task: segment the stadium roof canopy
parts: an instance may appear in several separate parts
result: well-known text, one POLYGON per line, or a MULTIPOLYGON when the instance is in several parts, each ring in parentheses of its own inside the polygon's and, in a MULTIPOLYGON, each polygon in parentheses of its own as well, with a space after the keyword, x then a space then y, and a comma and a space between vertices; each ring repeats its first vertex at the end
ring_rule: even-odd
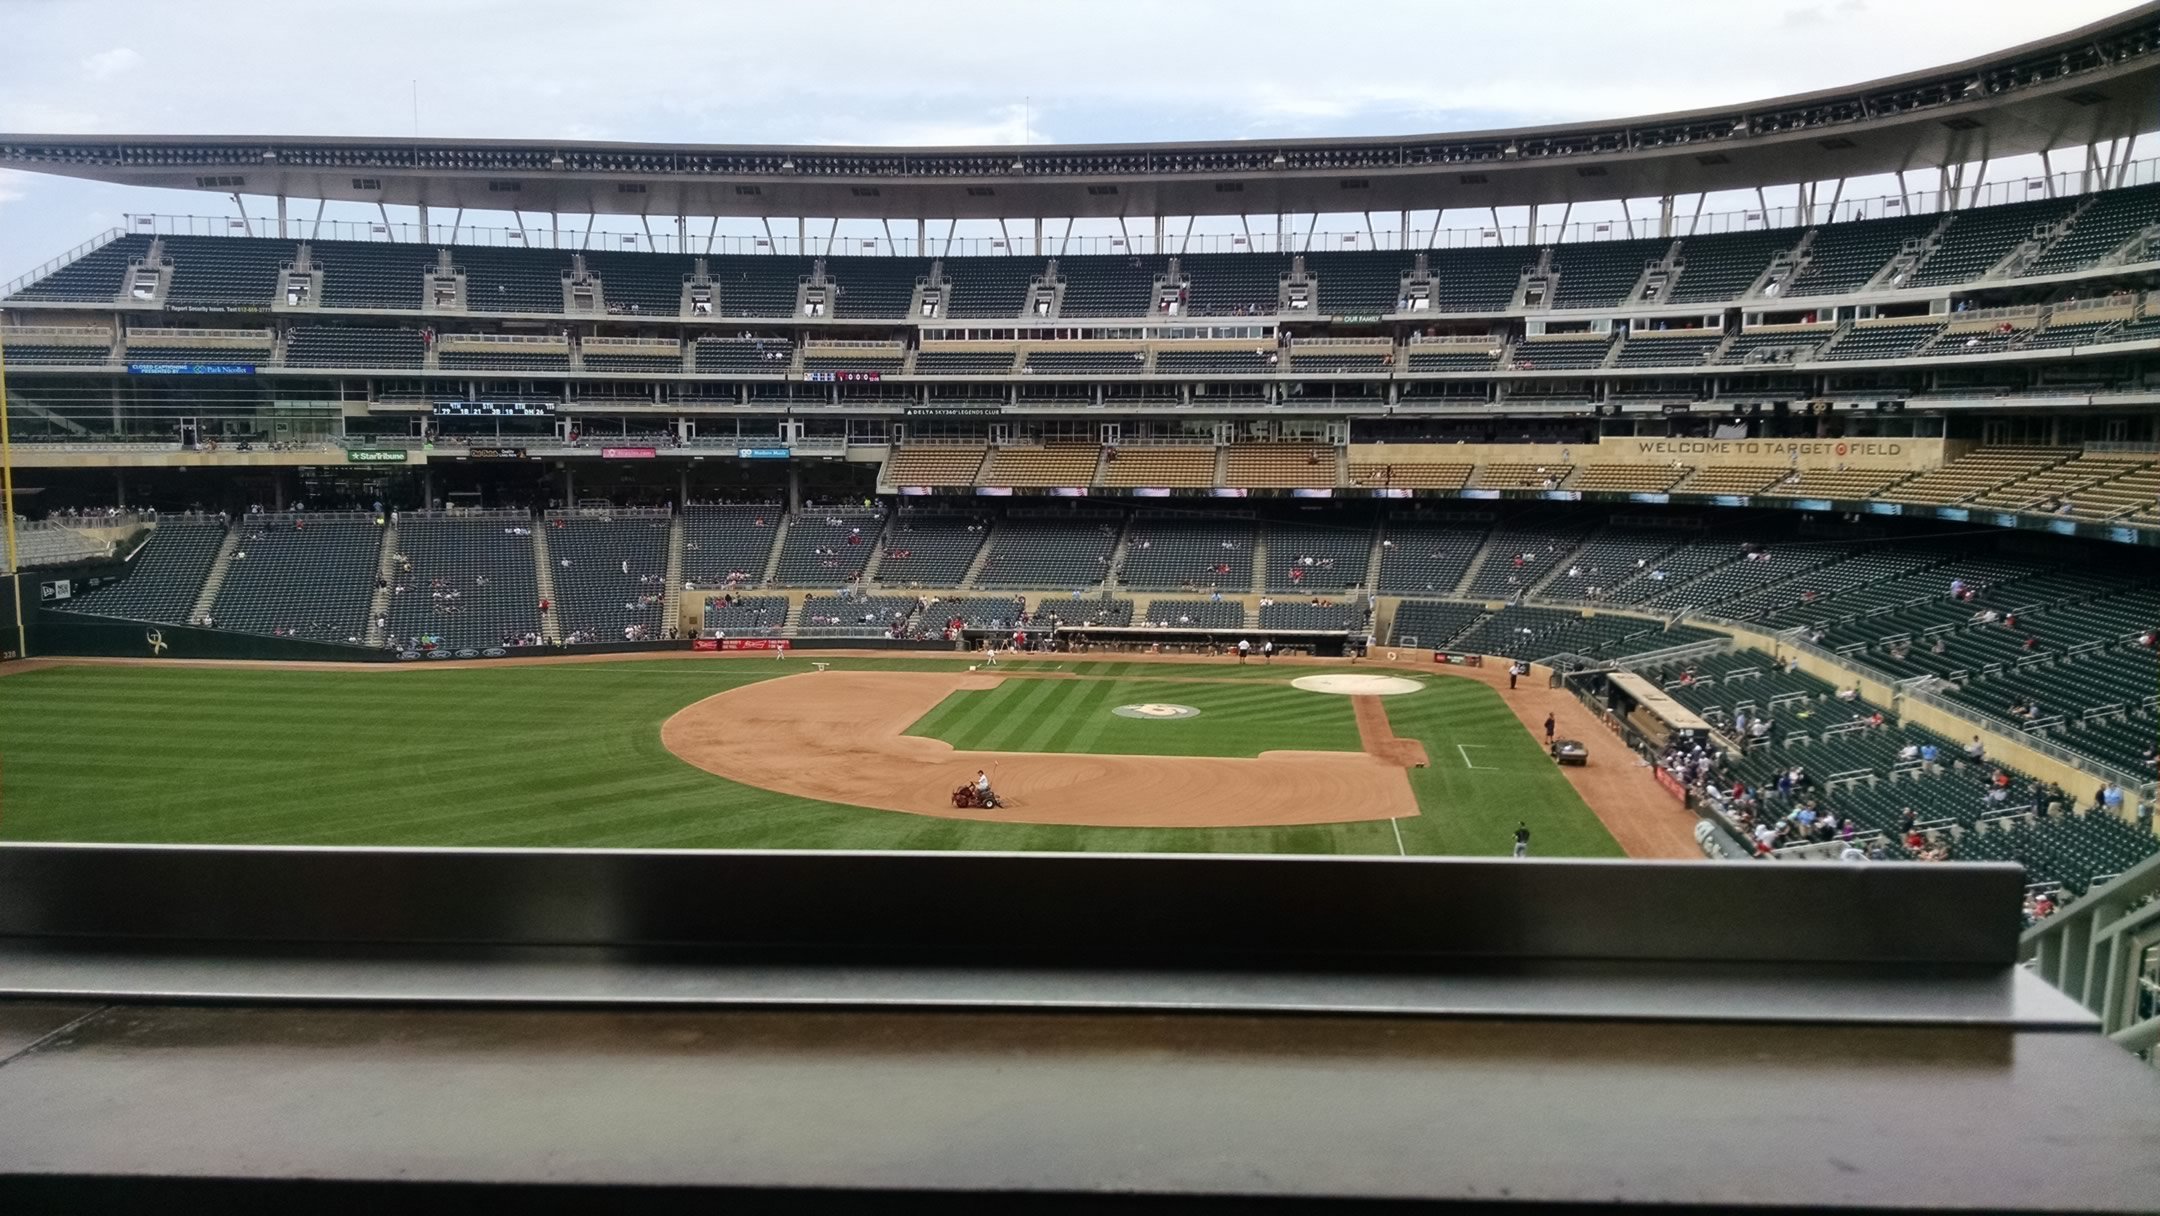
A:
POLYGON ((1730 107, 1606 122, 1406 137, 1124 144, 909 148, 262 136, 92 136, 0 134, 0 167, 134 185, 404 205, 587 214, 953 219, 1327 213, 1495 207, 1643 198, 1840 179, 1979 162, 2135 136, 2160 116, 2160 1, 2074 31, 1964 62, 1861 84, 1730 107))

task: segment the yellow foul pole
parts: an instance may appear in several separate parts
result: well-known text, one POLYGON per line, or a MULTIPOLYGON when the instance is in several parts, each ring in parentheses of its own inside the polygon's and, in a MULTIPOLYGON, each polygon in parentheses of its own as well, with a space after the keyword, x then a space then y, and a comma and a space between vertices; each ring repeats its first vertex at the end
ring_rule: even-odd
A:
POLYGON ((0 530, 4 530, 6 569, 11 573, 10 584, 13 590, 13 610, 19 654, 28 657, 27 631, 24 625, 17 545, 16 517, 12 471, 12 458, 5 374, 4 341, 0 341, 0 530))

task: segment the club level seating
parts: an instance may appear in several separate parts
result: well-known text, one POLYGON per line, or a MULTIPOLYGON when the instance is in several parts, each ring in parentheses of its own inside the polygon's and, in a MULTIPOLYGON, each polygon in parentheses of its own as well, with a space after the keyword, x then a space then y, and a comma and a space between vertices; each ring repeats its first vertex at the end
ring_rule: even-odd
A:
POLYGON ((806 637, 834 636, 877 637, 884 636, 906 636, 909 624, 920 606, 914 597, 894 596, 810 595, 804 598, 797 619, 795 635, 806 637))
POLYGON ((291 367, 380 367, 419 369, 425 357, 425 343, 417 330, 324 326, 295 326, 287 332, 285 364, 291 367))
POLYGON ((1755 283, 1778 255, 1794 247, 1802 237, 1802 229, 1777 229, 1723 234, 1715 237, 1683 240, 1681 248, 1681 271, 1663 301, 1669 304, 1720 303, 1740 297, 1755 283))
POLYGON ((1039 600, 1034 611, 1034 619, 1039 627, 1046 624, 1052 627, 1081 628, 1098 626, 1125 627, 1133 624, 1135 605, 1132 599, 1103 596, 1081 596, 1076 594, 1068 597, 1046 596, 1039 600))
POLYGON ((1542 599, 1605 600, 1613 587, 1645 573, 1688 538, 1667 529, 1615 528, 1600 532, 1562 562, 1552 562, 1553 576, 1537 594, 1542 599))
POLYGON ((566 642, 575 634, 598 643, 621 642, 627 626, 643 625, 651 638, 661 637, 670 526, 668 519, 648 517, 605 518, 574 516, 549 521, 547 536, 555 591, 554 612, 566 642))
POLYGON ((2072 515, 2084 519, 2114 519, 2128 515, 2142 508, 2149 510, 2160 498, 2160 466, 2144 464, 2107 481, 2082 488, 2068 495, 2072 515))
POLYGON ((2139 342, 2160 339, 2160 316, 2151 316, 2123 323, 2118 327, 2106 333, 2106 340, 2110 342, 2139 342))
POLYGON ((1593 464, 1583 465, 1570 482, 1570 488, 1588 491, 1660 492, 1670 490, 1684 479, 1690 471, 1688 467, 1630 464, 1593 464))
POLYGON ((1290 370, 1303 374, 1373 374, 1387 371, 1393 364, 1393 355, 1387 351, 1366 349, 1349 350, 1329 347, 1310 347, 1300 350, 1294 345, 1291 352, 1290 370))
POLYGON ((1031 374, 1060 375, 1106 374, 1111 375, 1140 374, 1146 370, 1146 356, 1144 350, 1127 350, 1081 351, 1034 351, 1027 353, 1023 370, 1031 374))
POLYGON ((2160 190, 2152 186, 2106 191, 2091 197, 2089 204, 2073 218, 2071 229, 2058 239, 2021 273, 2027 276, 2072 272, 2092 266, 2114 253, 2160 216, 2160 190))
POLYGON ((1364 586, 1374 538, 1369 529, 1276 522, 1263 525, 1268 555, 1264 586, 1271 592, 1329 592, 1364 586))
POLYGON ((211 615, 220 629, 333 641, 364 637, 368 631, 367 616, 381 559, 382 529, 369 521, 323 519, 291 514, 244 515, 234 526, 240 536, 211 615))
POLYGON ((1880 491, 1879 497, 1889 501, 1948 503, 1964 502, 1978 493, 2012 482, 2060 461, 2066 453, 2054 448, 1987 447, 1973 450, 1942 466, 1880 491))
POLYGON ((588 352, 581 356, 581 368, 588 372, 602 372, 645 375, 652 374, 680 374, 683 369, 682 357, 651 354, 596 354, 588 352))
POLYGON ((1352 484, 1367 487, 1386 488, 1391 487, 1416 488, 1459 489, 1465 486, 1476 466, 1471 464, 1432 464, 1412 463, 1352 462, 1349 466, 1349 477, 1352 484))
POLYGON ((531 529, 497 520, 474 520, 407 512, 397 521, 396 550, 406 561, 394 575, 385 637, 394 640, 436 635, 448 649, 505 647, 542 630, 531 529))
POLYGON ((126 289, 125 279, 130 265, 148 255, 152 239, 149 235, 129 235, 119 237, 29 284, 8 298, 10 302, 60 302, 111 303, 126 289))
POLYGON ((1895 322, 1882 324, 1857 324, 1818 357, 1832 361, 1875 359, 1894 359, 1911 357, 1943 330, 1940 322, 1895 322))
POLYGON ((129 558, 126 576, 116 583, 82 594, 56 606, 67 610, 158 622, 186 622, 228 532, 224 521, 212 518, 168 517, 160 521, 146 542, 129 558))
POLYGON ((425 276, 437 266, 436 250, 432 246, 356 241, 313 241, 309 243, 311 265, 322 273, 319 304, 326 308, 418 310, 424 305, 425 276))
POLYGON ((1637 240, 1574 242, 1552 246, 1552 265, 1558 276, 1551 305, 1556 308, 1608 308, 1627 303, 1647 264, 1663 258, 1673 242, 1667 238, 1637 240))
POLYGON ((163 249, 173 268, 165 303, 175 306, 260 308, 275 296, 282 270, 294 261, 298 247, 294 242, 262 239, 238 240, 219 237, 189 236, 164 236, 163 249))
POLYGON ((982 587, 1035 587, 1086 588, 1100 585, 1109 571, 1109 560, 1118 543, 1118 523, 1105 519, 1061 519, 1009 517, 998 525, 989 542, 989 551, 976 581, 982 587))
POLYGON ((613 250, 585 252, 582 256, 587 272, 599 278, 606 310, 613 315, 634 315, 673 318, 681 314, 684 282, 694 273, 695 258, 682 255, 613 250))
POLYGON ((1101 452, 1099 445, 1079 443, 1051 443, 1038 447, 1000 447, 991 449, 989 458, 978 479, 978 484, 988 486, 1044 487, 1086 487, 1092 483, 1101 452))
POLYGON ((1132 522, 1121 578, 1126 586, 1139 590, 1170 590, 1184 587, 1244 591, 1252 585, 1253 526, 1249 521, 1140 516, 1132 522))
POLYGON ((1567 479, 1573 471, 1573 466, 1564 464, 1492 463, 1483 466, 1475 475, 1474 485, 1481 488, 1520 489, 1554 489, 1567 479))
POLYGON ((789 620, 788 600, 782 596, 743 597, 737 596, 731 604, 719 598, 707 601, 702 620, 702 629, 709 635, 731 637, 769 637, 783 635, 789 620))
POLYGON ((1200 351, 1158 350, 1155 360, 1155 371, 1171 375, 1210 374, 1261 375, 1272 373, 1275 366, 1269 362, 1271 351, 1250 349, 1200 351))
POLYGON ((2013 327, 1999 329, 1947 331, 1918 353, 1930 356, 1971 356, 2006 352, 2020 345, 2030 327, 2013 327))
POLYGON ((1413 346, 1407 353, 1407 370, 1414 373, 1427 372, 1486 372, 1495 370, 1504 351, 1499 347, 1470 350, 1445 350, 1423 349, 1413 346))
POLYGON ((683 512, 684 549, 680 566, 684 581, 701 588, 754 585, 762 580, 782 517, 782 508, 776 504, 758 504, 690 505, 683 512))
POLYGON ((1012 372, 1015 357, 1013 352, 941 351, 921 350, 916 354, 913 370, 917 375, 988 375, 1003 376, 1012 372))
POLYGON ((2104 335, 2118 323, 2114 321, 2051 322, 2041 329, 2025 331, 2018 348, 2027 350, 2060 348, 2091 345, 2108 340, 2104 335))
POLYGON ((775 585, 791 587, 840 587, 856 580, 874 551, 884 520, 876 513, 857 510, 838 511, 808 510, 791 516, 775 573, 775 585))
POLYGON ((1701 334, 1661 335, 1654 330, 1644 333, 1630 334, 1622 344, 1614 365, 1618 367, 1678 367, 1699 365, 1723 341, 1723 335, 1717 333, 1701 334))
POLYGON ((1157 628, 1216 629, 1243 629, 1246 624, 1246 608, 1242 602, 1199 599, 1178 599, 1156 598, 1149 603, 1144 620, 1137 623, 1157 628))
POLYGON ((1904 285, 1911 287, 1937 286, 1963 282, 1986 273, 2040 229, 2061 222, 2073 205, 2073 201, 2049 199, 1965 210, 1955 214, 1935 249, 1914 270, 1904 285))
POLYGON ((1167 274, 1167 259, 1159 256, 1089 256, 1060 259, 1058 269, 1064 285, 1059 308, 1060 316, 1070 318, 1147 316, 1152 310, 1152 299, 1157 277, 1167 274))
POLYGON ((1513 353, 1513 367, 1520 370, 1582 370, 1598 368, 1604 361, 1614 339, 1608 333, 1588 336, 1576 335, 1526 338, 1516 344, 1513 353))
POLYGON ((1042 258, 1000 257, 948 259, 944 266, 950 290, 946 316, 957 319, 994 319, 1018 317, 1025 311, 1034 279, 1045 272, 1046 264, 1042 258))
POLYGON ((1782 294, 1787 298, 1847 293, 1858 289, 1875 277, 1907 241, 1918 240, 1931 233, 1941 217, 1933 215, 1917 215, 1887 219, 1855 221, 1818 227, 1808 250, 1806 261, 1782 294))
POLYGON ((1288 254, 1263 253, 1191 254, 1180 258, 1180 269, 1189 282, 1189 314, 1198 317, 1276 314, 1280 298, 1280 278, 1291 269, 1292 259, 1288 254))
POLYGON ((1879 491, 1898 480, 1903 474, 1891 471, 1863 469, 1801 469, 1762 493, 1772 497, 1845 499, 1873 498, 1879 491))
POLYGON ((1834 327, 1821 326, 1802 329, 1781 329, 1740 333, 1734 337, 1717 361, 1721 365, 1799 362, 1815 358, 1821 345, 1835 335, 1834 327))
POLYGON ((1687 493, 1742 495, 1751 495, 1762 492, 1789 474, 1789 468, 1774 466, 1712 466, 1696 468, 1681 486, 1687 493))
POLYGON ((910 486, 972 486, 989 450, 980 444, 911 444, 895 447, 887 461, 881 478, 888 484, 910 486))
POLYGON ((785 338, 753 339, 724 339, 700 338, 694 346, 694 367, 699 372, 778 375, 787 373, 792 365, 793 345, 785 338))
POLYGON ((1447 649, 1453 641, 1487 614, 1481 605, 1405 599, 1398 606, 1394 616, 1390 644, 1414 645, 1431 649, 1447 649))
POLYGON ((110 348, 106 346, 27 344, 11 340, 5 343, 4 356, 7 362, 12 365, 80 366, 103 366, 111 361, 110 348))
POLYGON ((467 350, 463 351, 443 351, 438 354, 438 365, 445 370, 500 371, 567 371, 569 367, 568 351, 525 350, 483 351, 467 350))
POLYGON ((991 529, 986 519, 970 516, 924 515, 905 511, 894 517, 882 535, 883 552, 877 577, 880 582, 892 586, 959 587, 991 529))
POLYGON ((1547 572, 1564 568, 1567 557, 1580 545, 1588 529, 1586 524, 1565 524, 1548 527, 1533 525, 1513 525, 1496 530, 1487 544, 1489 555, 1463 593, 1474 598, 1499 598, 1524 594, 1547 572))
POLYGON ((1383 525, 1379 591, 1386 594, 1450 594, 1462 578, 1489 534, 1486 528, 1478 525, 1391 519, 1383 525))
POLYGON ((1333 487, 1336 483, 1336 448, 1325 444, 1291 443, 1246 443, 1229 445, 1225 450, 1224 485, 1232 487, 1333 487))
POLYGON ((1212 446, 1181 445, 1154 447, 1109 447, 1104 453, 1101 478, 1103 486, 1119 488, 1159 487, 1164 488, 1205 488, 1215 485, 1217 452, 1212 446))
POLYGON ((2053 500, 2072 491, 2103 482, 2143 466, 2147 461, 2134 457, 2081 454, 2071 460, 2037 471, 1977 496, 1973 501, 1980 506, 2011 509, 2051 506, 2053 500))
POLYGON ((1261 629, 1314 630, 1333 632, 1364 632, 1368 621, 1368 614, 1362 603, 1338 602, 1271 602, 1260 605, 1257 624, 1261 629))
POLYGON ((898 372, 907 352, 897 347, 881 348, 846 350, 809 348, 805 350, 802 360, 803 370, 807 372, 828 371, 879 371, 888 375, 898 372))

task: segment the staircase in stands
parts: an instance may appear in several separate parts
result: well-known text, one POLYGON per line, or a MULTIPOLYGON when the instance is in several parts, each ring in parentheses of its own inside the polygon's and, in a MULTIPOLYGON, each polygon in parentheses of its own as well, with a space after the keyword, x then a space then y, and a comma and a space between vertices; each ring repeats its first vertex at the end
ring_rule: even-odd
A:
POLYGON ((961 589, 970 590, 978 589, 978 581, 986 565, 1000 524, 993 522, 986 531, 983 540, 958 584, 961 589))
POLYGON ((683 587, 684 521, 679 512, 671 517, 668 545, 666 571, 664 575, 663 622, 663 639, 681 636, 681 599, 683 587))
POLYGON ((792 516, 784 513, 779 516, 768 558, 759 580, 759 586, 771 586, 776 578, 792 516))
POLYGON ((239 537, 238 527, 229 527, 188 617, 189 623, 197 623, 211 616, 215 601, 228 574, 239 537))
POLYGON ((385 629, 379 622, 386 618, 392 594, 389 584, 395 572, 396 560, 399 550, 397 524, 392 521, 386 523, 383 529, 378 564, 378 585, 371 598, 368 614, 365 641, 371 647, 381 647, 386 642, 385 629))
POLYGON ((1479 573, 1492 555, 1500 530, 1496 527, 1488 533, 1458 582, 1448 593, 1452 597, 1463 597, 1467 595, 1468 588, 1473 585, 1479 573))
POLYGON ((547 539, 546 519, 536 519, 532 537, 536 582, 541 599, 549 605, 548 610, 541 614, 541 630, 544 640, 552 644, 561 645, 562 638, 554 577, 554 565, 547 539))

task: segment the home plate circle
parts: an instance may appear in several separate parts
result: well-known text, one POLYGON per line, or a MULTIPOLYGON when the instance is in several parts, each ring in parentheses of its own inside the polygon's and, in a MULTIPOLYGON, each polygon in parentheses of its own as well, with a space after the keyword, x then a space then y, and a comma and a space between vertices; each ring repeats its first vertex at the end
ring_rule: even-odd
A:
POLYGON ((1117 706, 1112 711, 1115 715, 1128 718, 1152 720, 1173 720, 1197 717, 1201 711, 1194 707, 1167 703, 1141 703, 1117 706))
POLYGON ((1341 695, 1402 695, 1420 691, 1423 686, 1417 681, 1401 677, 1345 673, 1303 676, 1292 680, 1292 686, 1302 690, 1341 695))

